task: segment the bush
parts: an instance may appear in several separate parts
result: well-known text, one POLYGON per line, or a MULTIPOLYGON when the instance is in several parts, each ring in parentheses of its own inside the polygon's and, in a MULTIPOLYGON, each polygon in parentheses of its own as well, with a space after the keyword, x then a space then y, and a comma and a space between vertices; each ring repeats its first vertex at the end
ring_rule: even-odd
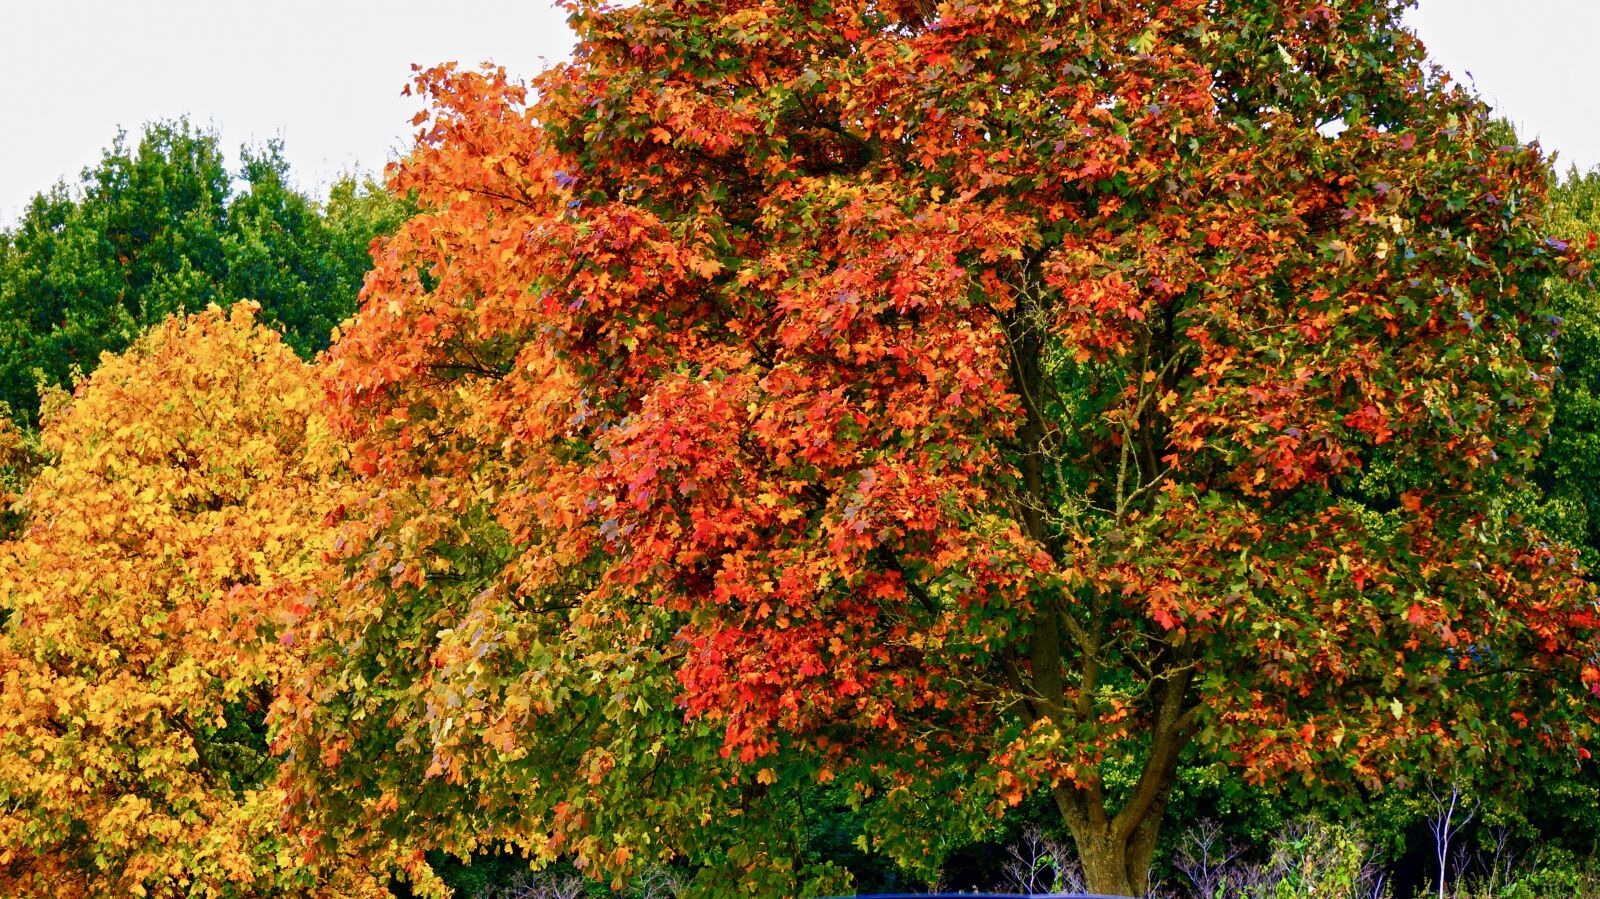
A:
POLYGON ((1171 894, 1199 899, 1381 899, 1390 895, 1380 858, 1356 826, 1306 819, 1286 825, 1271 841, 1266 861, 1251 860, 1238 844, 1228 841, 1219 825, 1206 820, 1189 829, 1181 839, 1173 863, 1188 887, 1167 891, 1171 894))

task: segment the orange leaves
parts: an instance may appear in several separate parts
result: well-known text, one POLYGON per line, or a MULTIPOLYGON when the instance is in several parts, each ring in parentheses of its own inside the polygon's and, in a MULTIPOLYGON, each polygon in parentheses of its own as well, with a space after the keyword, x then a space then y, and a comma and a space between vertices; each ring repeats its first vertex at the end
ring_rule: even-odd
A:
POLYGON ((1405 617, 1408 622, 1416 626, 1424 626, 1428 624, 1429 620, 1429 616, 1426 610, 1421 606, 1414 603, 1408 609, 1405 617))

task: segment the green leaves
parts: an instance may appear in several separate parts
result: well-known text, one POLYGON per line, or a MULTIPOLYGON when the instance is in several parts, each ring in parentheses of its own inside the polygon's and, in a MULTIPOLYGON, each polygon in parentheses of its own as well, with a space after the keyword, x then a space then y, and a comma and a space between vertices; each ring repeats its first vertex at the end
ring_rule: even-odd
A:
POLYGON ((261 304, 263 319, 282 330, 293 347, 306 357, 327 346, 329 332, 351 312, 368 260, 368 244, 410 212, 408 205, 350 177, 335 186, 326 211, 289 186, 279 144, 243 151, 242 191, 235 194, 215 137, 182 121, 149 125, 134 144, 122 133, 75 185, 62 184, 33 200, 15 230, 0 236, 0 398, 21 422, 37 424, 40 388, 67 387, 98 364, 101 353, 121 351, 146 328, 172 314, 202 310, 208 304, 250 300, 261 304))

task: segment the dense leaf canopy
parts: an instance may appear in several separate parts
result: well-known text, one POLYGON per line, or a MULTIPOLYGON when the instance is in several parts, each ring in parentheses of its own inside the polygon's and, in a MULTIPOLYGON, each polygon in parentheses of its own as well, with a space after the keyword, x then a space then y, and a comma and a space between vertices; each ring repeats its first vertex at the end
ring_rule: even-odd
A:
POLYGON ((0 894, 26 896, 446 896, 446 858, 559 867, 612 886, 682 882, 685 897, 818 896, 849 890, 843 842, 932 882, 951 852, 1022 816, 1070 832, 1092 891, 1142 895, 1180 775, 1258 797, 1274 790, 1336 808, 1443 776, 1482 792, 1539 780, 1547 795, 1587 795, 1600 694, 1600 608, 1585 570, 1600 560, 1600 330, 1592 278, 1600 176, 1553 181, 1547 159, 1426 62, 1396 0, 641 0, 565 0, 580 41, 573 58, 526 83, 449 64, 417 74, 419 142, 378 194, 347 178, 319 205, 292 188, 277 145, 245 153, 235 182, 210 136, 178 121, 117 142, 78 184, 41 195, 0 242, 0 434, 0 894))
POLYGON ((408 213, 409 205, 380 191, 361 189, 353 176, 339 181, 325 207, 292 189, 278 143, 242 152, 241 190, 235 190, 214 134, 198 131, 183 120, 149 125, 134 145, 122 134, 73 189, 64 183, 32 200, 15 229, 0 233, 0 398, 22 422, 37 422, 38 387, 70 387, 75 377, 93 369, 103 351, 119 352, 144 330, 172 314, 245 299, 259 303, 263 319, 282 330, 289 344, 305 356, 326 346, 330 330, 353 310, 373 238, 392 229, 408 213))
POLYGON ((278 681, 296 667, 300 650, 278 636, 320 561, 321 519, 334 500, 337 453, 316 417, 317 393, 311 370, 244 305, 164 322, 121 357, 110 358, 65 404, 47 415, 42 441, 51 463, 35 475, 20 503, 25 514, 18 539, 0 545, 0 610, 11 620, 0 636, 0 887, 7 896, 378 896, 380 884, 356 867, 308 867, 277 825, 283 794, 272 782, 278 765, 267 754, 265 718, 278 681))
POLYGON ((840 791, 871 820, 872 846, 916 868, 1033 791, 1049 792, 1099 891, 1141 891, 1181 753, 1231 766, 1252 781, 1380 789, 1461 761, 1514 774, 1526 754, 1579 752, 1596 714, 1595 607, 1573 557, 1519 516, 1517 499, 1549 421, 1556 366, 1547 279, 1584 273, 1580 249, 1546 237, 1547 166, 1534 149, 1503 142, 1481 103, 1428 71, 1395 2, 712 2, 664 0, 612 7, 573 0, 579 52, 526 86, 445 66, 417 79, 437 106, 391 184, 428 207, 383 249, 358 318, 333 349, 326 381, 334 418, 366 482, 342 515, 343 573, 295 627, 313 655, 280 708, 295 817, 329 846, 412 846, 468 853, 494 841, 620 878, 654 859, 700 865, 702 892, 820 893, 840 873, 806 854, 798 836, 818 789, 840 791))

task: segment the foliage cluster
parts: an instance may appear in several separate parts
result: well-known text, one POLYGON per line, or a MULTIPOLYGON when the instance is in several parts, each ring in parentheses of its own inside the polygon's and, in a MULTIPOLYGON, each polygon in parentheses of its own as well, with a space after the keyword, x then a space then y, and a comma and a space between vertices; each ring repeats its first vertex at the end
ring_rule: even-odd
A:
POLYGON ((404 220, 410 207, 373 185, 348 176, 334 185, 327 203, 319 205, 292 187, 278 141, 254 150, 245 147, 237 184, 229 174, 215 135, 179 121, 148 125, 135 143, 122 133, 75 185, 61 184, 33 199, 14 228, 0 233, 0 398, 22 422, 36 423, 40 387, 67 387, 94 367, 102 353, 121 351, 142 331, 173 314, 246 299, 259 303, 263 319, 280 328, 289 344, 306 357, 325 346, 329 332, 353 310, 362 276, 370 265, 369 243, 404 220))
POLYGON ((276 824, 283 799, 266 745, 266 715, 279 681, 299 664, 296 648, 277 639, 317 564, 318 522, 335 499, 333 446, 314 418, 318 389, 310 368, 244 306, 164 321, 123 356, 110 358, 80 386, 76 399, 46 420, 43 449, 51 461, 30 482, 24 502, 28 522, 18 538, 0 546, 0 593, 9 619, 0 648, 0 877, 10 896, 112 895, 378 895, 378 884, 358 869, 306 867, 276 824))
MULTIPOLYGON (((568 1, 579 52, 529 83, 447 65, 418 74, 420 139, 380 196, 342 182, 324 207, 290 190, 276 149, 248 154, 236 195, 209 137, 180 122, 116 144, 75 195, 58 187, 0 245, 0 392, 26 426, 1 425, 0 642, 0 887, 20 895, 569 895, 818 896, 863 883, 990 886, 999 878, 1139 896, 1164 874, 1206 889, 1309 899, 1381 890, 1371 863, 1443 777, 1479 798, 1521 789, 1590 796, 1600 689, 1600 610, 1584 568, 1600 551, 1596 469, 1600 322, 1589 282, 1600 179, 1577 177, 1555 192, 1546 160, 1428 66, 1396 0, 641 2, 568 1), (1262 843, 1226 877, 1196 859, 1169 819, 1210 803, 1262 843), (1297 803, 1336 818, 1363 806, 1397 823, 1388 833, 1300 825, 1297 803), (478 883, 449 859, 547 869, 509 884, 478 883), (398 224, 375 248, 358 313, 344 320, 370 237, 398 224), (977 847, 1008 829, 1025 841, 1010 855, 977 847)), ((1495 823, 1546 827, 1510 802, 1495 823)))

